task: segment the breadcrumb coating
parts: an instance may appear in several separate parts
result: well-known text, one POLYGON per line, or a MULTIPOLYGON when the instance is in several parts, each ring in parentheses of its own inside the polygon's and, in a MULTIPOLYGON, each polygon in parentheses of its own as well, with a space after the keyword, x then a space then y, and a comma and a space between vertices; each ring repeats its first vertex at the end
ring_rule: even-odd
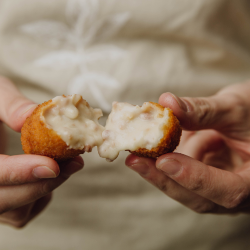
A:
POLYGON ((61 138, 53 129, 49 129, 41 118, 42 114, 48 109, 52 108, 54 106, 52 100, 50 100, 39 105, 33 112, 31 116, 27 118, 21 130, 21 140, 23 151, 27 154, 34 154, 38 155, 47 156, 59 162, 68 160, 77 156, 84 153, 84 150, 74 149, 69 148, 65 142, 61 138))

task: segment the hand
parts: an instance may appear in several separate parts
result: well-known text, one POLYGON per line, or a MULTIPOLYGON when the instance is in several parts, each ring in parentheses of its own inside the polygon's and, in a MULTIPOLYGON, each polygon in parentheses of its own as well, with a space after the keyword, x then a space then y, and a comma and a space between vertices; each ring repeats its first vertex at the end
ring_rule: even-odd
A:
POLYGON ((0 163, 0 222, 15 226, 16 227, 21 227, 28 223, 33 218, 41 212, 47 205, 51 198, 51 192, 69 178, 69 176, 83 168, 83 161, 81 157, 76 157, 74 160, 58 165, 56 161, 47 157, 32 155, 21 155, 9 156, 1 154, 5 147, 5 135, 1 121, 5 123, 11 128, 19 132, 25 120, 32 112, 36 105, 21 95, 12 83, 6 79, 0 76, 0 163))
POLYGON ((246 213, 250 213, 250 99, 250 83, 234 85, 226 88, 215 95, 207 98, 179 98, 169 93, 165 93, 160 97, 159 102, 163 106, 171 108, 185 130, 182 137, 180 145, 177 149, 178 153, 171 153, 161 156, 156 160, 145 158, 141 158, 131 155, 126 159, 126 164, 141 175, 145 179, 154 185, 170 197, 199 213, 237 213, 241 212, 246 213))

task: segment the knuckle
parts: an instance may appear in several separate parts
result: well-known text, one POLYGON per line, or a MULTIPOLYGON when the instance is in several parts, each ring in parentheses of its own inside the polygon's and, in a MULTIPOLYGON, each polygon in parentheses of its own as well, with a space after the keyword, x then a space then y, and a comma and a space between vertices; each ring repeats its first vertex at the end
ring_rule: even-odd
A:
POLYGON ((158 189, 165 193, 167 193, 167 192, 170 187, 171 183, 171 179, 167 178, 164 178, 164 179, 157 182, 156 185, 158 189))
POLYGON ((214 110, 211 106, 211 104, 205 99, 207 98, 195 98, 194 101, 194 105, 197 109, 197 111, 196 113, 198 118, 198 122, 201 124, 207 124, 209 121, 211 117, 212 114, 213 116, 213 110, 214 110))
POLYGON ((196 130, 208 127, 211 122, 211 118, 215 116, 215 104, 212 102, 208 100, 210 99, 203 97, 205 98, 200 97, 202 98, 185 98, 185 100, 188 104, 190 111, 192 111, 193 115, 192 114, 192 119, 189 119, 188 126, 189 129, 196 130))
POLYGON ((0 185, 13 185, 22 184, 22 180, 28 175, 27 170, 24 170, 20 171, 20 168, 14 164, 13 163, 11 155, 6 157, 2 159, 1 157, 2 163, 4 166, 4 171, 1 173, 0 178, 0 185))
POLYGON ((203 189, 204 189, 204 177, 202 174, 200 175, 195 176, 194 180, 189 183, 187 187, 190 191, 195 192, 197 192, 203 189))
POLYGON ((199 121, 201 124, 205 124, 209 121, 210 117, 210 112, 208 111, 211 111, 209 106, 207 104, 203 104, 203 105, 199 107, 199 121))
POLYGON ((12 184, 20 184, 21 182, 21 176, 14 171, 10 171, 9 174, 9 182, 12 184))
POLYGON ((166 184, 162 184, 159 186, 158 187, 162 192, 166 193, 168 190, 168 188, 166 184))

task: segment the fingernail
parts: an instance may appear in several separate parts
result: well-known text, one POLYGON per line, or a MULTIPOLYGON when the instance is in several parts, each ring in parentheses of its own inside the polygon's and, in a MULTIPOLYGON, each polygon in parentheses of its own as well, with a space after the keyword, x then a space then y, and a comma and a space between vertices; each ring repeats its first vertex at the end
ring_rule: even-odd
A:
POLYGON ((137 164, 133 164, 129 166, 127 167, 129 167, 138 173, 142 176, 147 176, 147 175, 149 172, 149 166, 146 164, 139 163, 137 164))
POLYGON ((159 162, 161 163, 158 163, 156 167, 161 170, 168 175, 171 176, 177 175, 182 169, 182 165, 179 161, 172 159, 164 159, 159 162))
POLYGON ((29 111, 30 110, 37 106, 37 104, 31 104, 27 106, 23 108, 24 109, 20 111, 20 114, 23 115, 29 111))
POLYGON ((179 106, 183 111, 187 112, 188 111, 188 107, 185 102, 178 97, 171 93, 168 93, 172 95, 172 96, 177 102, 179 106))
POLYGON ((83 164, 78 161, 71 161, 71 162, 61 168, 61 173, 65 175, 69 176, 82 169, 83 168, 83 164))
POLYGON ((56 176, 55 172, 46 166, 38 166, 40 167, 35 167, 37 168, 33 169, 33 175, 37 178, 55 178, 56 176))

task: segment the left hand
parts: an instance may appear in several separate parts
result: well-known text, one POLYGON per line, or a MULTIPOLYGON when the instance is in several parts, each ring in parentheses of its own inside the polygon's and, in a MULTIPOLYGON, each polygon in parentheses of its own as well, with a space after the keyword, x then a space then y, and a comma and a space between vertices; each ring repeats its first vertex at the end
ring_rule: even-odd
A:
POLYGON ((0 76, 0 171, 0 223, 11 225, 19 228, 24 226, 36 216, 42 212, 46 207, 51 199, 53 190, 62 184, 74 173, 82 169, 83 165, 83 159, 79 156, 71 160, 59 164, 51 158, 38 155, 15 155, 9 156, 4 154, 7 140, 3 125, 3 122, 16 132, 20 132, 25 120, 33 111, 36 105, 22 95, 16 88, 14 84, 7 79, 0 76))
POLYGON ((206 98, 179 98, 169 93, 165 93, 160 97, 159 102, 163 106, 171 108, 185 130, 182 135, 181 142, 177 150, 178 153, 171 153, 161 156, 157 160, 137 157, 133 155, 128 156, 126 164, 141 175, 145 179, 154 185, 170 197, 199 213, 250 213, 250 97, 250 83, 232 85, 224 89, 214 96, 206 98))

